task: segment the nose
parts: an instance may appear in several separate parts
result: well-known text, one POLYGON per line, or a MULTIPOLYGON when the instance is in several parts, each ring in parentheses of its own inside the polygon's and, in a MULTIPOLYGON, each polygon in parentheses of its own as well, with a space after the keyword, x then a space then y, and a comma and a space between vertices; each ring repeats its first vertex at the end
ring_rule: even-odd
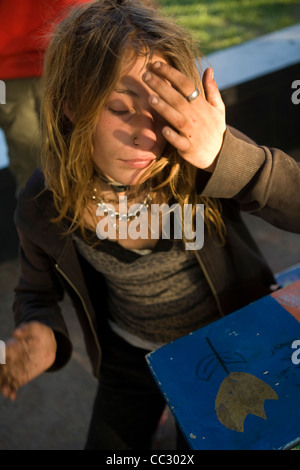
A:
POLYGON ((158 141, 158 134, 160 130, 155 118, 150 110, 142 113, 136 116, 136 125, 133 131, 132 140, 133 146, 138 147, 142 150, 151 151, 158 141))

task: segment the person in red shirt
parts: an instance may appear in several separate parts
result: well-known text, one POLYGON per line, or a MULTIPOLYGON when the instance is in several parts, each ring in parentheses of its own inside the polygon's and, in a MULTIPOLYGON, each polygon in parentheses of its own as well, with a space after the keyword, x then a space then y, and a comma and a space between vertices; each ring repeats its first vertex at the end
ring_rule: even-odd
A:
POLYGON ((0 0, 0 16, 2 20, 0 36, 0 78, 5 84, 4 104, 0 104, 0 126, 4 132, 8 148, 10 164, 10 169, 16 181, 17 191, 23 186, 31 173, 37 165, 39 154, 39 117, 40 95, 40 82, 43 70, 43 58, 48 45, 50 33, 56 23, 65 16, 74 4, 87 2, 87 0, 54 0, 50 2, 46 0, 14 0, 8 1, 0 0))

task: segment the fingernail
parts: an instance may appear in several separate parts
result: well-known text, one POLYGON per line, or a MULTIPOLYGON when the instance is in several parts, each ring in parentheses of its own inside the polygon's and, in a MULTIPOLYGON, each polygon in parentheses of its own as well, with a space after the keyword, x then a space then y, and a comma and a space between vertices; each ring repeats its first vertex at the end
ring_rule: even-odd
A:
POLYGON ((158 98, 156 96, 152 96, 151 98, 150 96, 150 100, 152 104, 156 105, 158 102, 158 98))
POLYGON ((214 80, 214 71, 215 70, 211 69, 211 79, 214 80))
POLYGON ((151 78, 151 74, 148 72, 146 72, 143 78, 145 82, 146 81, 149 81, 151 78))
POLYGON ((161 62, 158 61, 154 63, 153 66, 154 69, 157 69, 161 67, 161 62))

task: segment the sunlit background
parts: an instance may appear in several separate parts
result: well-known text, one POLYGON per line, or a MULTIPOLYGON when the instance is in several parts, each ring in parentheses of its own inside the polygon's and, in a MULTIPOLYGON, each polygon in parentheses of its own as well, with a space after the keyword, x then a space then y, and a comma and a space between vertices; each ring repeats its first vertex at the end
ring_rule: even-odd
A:
POLYGON ((198 43, 202 51, 206 55, 215 51, 239 44, 257 37, 294 24, 300 22, 300 4, 299 0, 209 0, 205 1, 201 0, 158 0, 166 14, 173 16, 179 24, 189 29, 198 43))

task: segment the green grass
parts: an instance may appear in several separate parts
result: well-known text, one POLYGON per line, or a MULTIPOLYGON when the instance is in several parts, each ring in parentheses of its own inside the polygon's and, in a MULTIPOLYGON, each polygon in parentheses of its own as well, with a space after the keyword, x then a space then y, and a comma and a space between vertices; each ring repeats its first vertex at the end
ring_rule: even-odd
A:
POLYGON ((201 0, 159 0, 163 10, 168 16, 173 16, 178 23, 188 29, 194 37, 203 53, 206 55, 212 52, 232 46, 271 32, 291 25, 300 22, 300 5, 299 0, 209 0, 205 1, 201 0))

